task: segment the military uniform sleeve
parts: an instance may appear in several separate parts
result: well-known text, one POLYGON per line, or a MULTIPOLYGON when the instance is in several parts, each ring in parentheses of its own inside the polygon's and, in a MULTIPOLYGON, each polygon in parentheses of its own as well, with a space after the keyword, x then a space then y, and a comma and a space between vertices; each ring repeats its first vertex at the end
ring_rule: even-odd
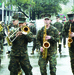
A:
POLYGON ((41 37, 42 39, 41 34, 41 30, 39 30, 37 35, 37 39, 36 43, 37 47, 40 47, 41 45, 41 37))
POLYGON ((59 40, 59 34, 57 29, 55 27, 54 34, 55 35, 51 35, 51 39, 47 40, 50 41, 52 43, 60 41, 59 40))
POLYGON ((65 24, 63 28, 62 34, 66 37, 68 37, 69 29, 70 25, 69 27, 69 22, 65 23, 65 24))
POLYGON ((33 33, 31 32, 30 32, 26 35, 25 36, 28 42, 32 42, 33 37, 33 33))

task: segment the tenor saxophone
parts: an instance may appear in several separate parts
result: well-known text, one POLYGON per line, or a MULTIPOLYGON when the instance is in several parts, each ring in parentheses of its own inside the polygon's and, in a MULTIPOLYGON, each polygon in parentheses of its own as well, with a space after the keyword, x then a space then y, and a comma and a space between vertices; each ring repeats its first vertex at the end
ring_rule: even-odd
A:
POLYGON ((73 42, 72 38, 70 37, 71 31, 71 23, 70 26, 69 31, 68 42, 68 47, 71 47, 71 43, 73 42))
POLYGON ((45 38, 47 34, 46 33, 46 25, 45 25, 43 37, 43 55, 42 53, 43 57, 42 58, 46 59, 47 57, 47 50, 50 46, 50 44, 45 38))

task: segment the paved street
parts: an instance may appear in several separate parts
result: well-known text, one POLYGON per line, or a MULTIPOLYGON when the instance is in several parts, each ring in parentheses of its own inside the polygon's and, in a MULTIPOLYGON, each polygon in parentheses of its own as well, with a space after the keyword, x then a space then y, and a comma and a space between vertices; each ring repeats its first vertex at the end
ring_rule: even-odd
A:
MULTIPOLYGON (((66 49, 65 47, 64 49, 62 45, 62 53, 61 59, 58 52, 57 50, 57 74, 55 75, 73 75, 71 71, 70 62, 69 53, 68 52, 68 48, 66 44, 66 49)), ((9 75, 9 72, 8 67, 9 61, 10 59, 6 53, 7 49, 7 46, 4 46, 4 50, 2 54, 0 54, 1 60, 0 73, 0 75, 9 75)), ((34 55, 30 55, 32 49, 32 45, 31 48, 29 45, 28 48, 28 52, 31 64, 33 68, 32 71, 33 71, 33 75, 41 75, 40 72, 38 64, 39 53, 35 51, 35 54, 34 55)), ((46 75, 50 75, 49 64, 48 62, 47 67, 47 72, 48 74, 46 75)), ((23 75, 25 75, 24 72, 23 75)))

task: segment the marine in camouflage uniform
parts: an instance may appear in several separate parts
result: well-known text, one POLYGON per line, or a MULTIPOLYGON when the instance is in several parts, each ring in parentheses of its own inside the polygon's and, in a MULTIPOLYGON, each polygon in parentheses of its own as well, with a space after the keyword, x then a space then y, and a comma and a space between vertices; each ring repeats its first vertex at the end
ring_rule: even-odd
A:
MULTIPOLYGON (((7 29, 7 33, 13 32, 17 30, 18 26, 18 13, 14 13, 12 17, 12 23, 10 23, 7 27, 8 31, 7 29)), ((7 50, 6 54, 10 54, 11 49, 11 45, 8 45, 7 49, 8 51, 7 50)))
POLYGON ((5 29, 7 29, 5 23, 3 21, 1 24, 3 28, 3 34, 4 32, 3 40, 3 44, 5 41, 5 36, 6 38, 5 29))
MULTIPOLYGON (((66 35, 65 37, 64 33, 62 33, 63 41, 63 47, 66 48, 66 35)), ((63 21, 62 23, 64 28, 64 26, 65 22, 63 21)))
POLYGON ((49 61, 50 63, 50 67, 49 65, 50 70, 50 74, 52 75, 56 75, 56 66, 57 62, 56 58, 57 50, 57 43, 59 40, 59 35, 58 31, 54 26, 50 25, 50 21, 49 17, 45 17, 44 20, 45 22, 46 20, 45 25, 46 23, 48 27, 46 28, 47 36, 45 37, 46 39, 50 44, 50 46, 47 51, 47 57, 45 60, 43 57, 43 39, 44 31, 44 27, 40 28, 42 29, 38 31, 37 37, 37 41, 40 47, 41 47, 40 50, 40 52, 41 50, 39 59, 38 63, 40 67, 40 69, 41 75, 47 75, 47 73, 46 66, 49 61))
POLYGON ((0 51, 3 51, 3 38, 5 34, 4 33, 3 27, 0 22, 0 51))
POLYGON ((61 56, 61 52, 62 42, 62 34, 63 24, 59 22, 60 16, 56 16, 56 22, 52 25, 57 28, 59 32, 59 38, 60 38, 58 43, 59 45, 59 52, 61 56))
POLYGON ((71 43, 71 47, 69 47, 69 52, 71 65, 73 75, 74 75, 74 12, 71 12, 67 14, 67 15, 69 19, 69 21, 65 23, 64 27, 63 32, 66 37, 70 36, 69 35, 70 23, 71 25, 71 32, 70 37, 72 38, 73 42, 71 43))
MULTIPOLYGON (((15 35, 10 38, 13 39, 13 38, 17 36, 17 37, 12 43, 12 49, 10 55, 10 60, 8 68, 10 71, 10 75, 18 75, 18 70, 19 66, 22 68, 25 73, 25 75, 32 75, 31 69, 32 71, 32 65, 31 67, 30 63, 27 50, 27 46, 28 42, 31 42, 32 41, 32 37, 33 37, 31 32, 29 32, 29 33, 25 35, 26 34, 22 34, 21 30, 20 32, 21 29, 19 29, 19 30, 16 34, 16 36, 15 35)), ((25 18, 21 12, 19 15, 19 26, 24 25, 25 19, 25 18)), ((10 32, 10 34, 11 34, 11 33, 10 32)))
POLYGON ((33 34, 33 44, 32 53, 30 54, 34 54, 34 50, 36 49, 36 30, 37 32, 35 22, 31 21, 30 24, 29 29, 30 27, 30 30, 33 34))

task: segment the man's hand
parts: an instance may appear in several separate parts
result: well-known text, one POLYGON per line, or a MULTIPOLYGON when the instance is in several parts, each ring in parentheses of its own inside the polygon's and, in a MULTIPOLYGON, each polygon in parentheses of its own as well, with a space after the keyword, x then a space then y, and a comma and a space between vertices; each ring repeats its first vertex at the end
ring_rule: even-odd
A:
POLYGON ((59 32, 59 36, 61 33, 62 32, 59 32))
POLYGON ((40 51, 43 52, 43 47, 42 48, 41 46, 40 51))
POLYGON ((74 37, 74 32, 71 32, 70 37, 74 37))
POLYGON ((22 35, 22 33, 23 32, 19 31, 16 33, 16 37, 22 35))
POLYGON ((47 35, 45 38, 46 40, 51 39, 51 38, 52 37, 47 35))

